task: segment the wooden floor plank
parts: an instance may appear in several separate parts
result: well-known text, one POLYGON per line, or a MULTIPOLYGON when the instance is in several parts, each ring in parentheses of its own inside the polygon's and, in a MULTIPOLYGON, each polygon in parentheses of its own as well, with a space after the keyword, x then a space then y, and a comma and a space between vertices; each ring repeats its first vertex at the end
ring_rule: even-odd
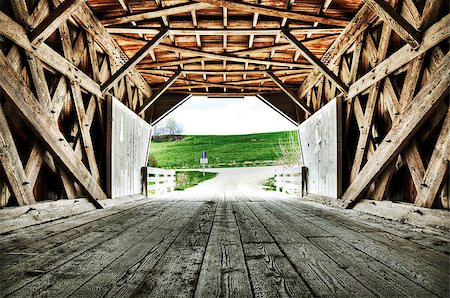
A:
MULTIPOLYGON (((281 250, 273 237, 264 225, 263 225, 259 216, 261 213, 254 211, 260 207, 259 211, 264 210, 258 202, 246 202, 241 204, 245 204, 251 211, 255 215, 251 225, 255 226, 254 230, 260 230, 264 229, 267 231, 261 234, 266 234, 269 241, 255 242, 244 243, 244 253, 252 284, 255 297, 284 297, 307 296, 313 295, 311 288, 306 284, 301 276, 292 265, 290 261, 281 250)), ((246 208, 241 207, 236 210, 246 210, 246 208)), ((285 238, 291 239, 289 233, 285 238)))
MULTIPOLYGON (((330 216, 318 216, 307 218, 309 222, 331 233, 338 238, 350 244, 354 247, 400 274, 419 284, 428 290, 440 296, 445 296, 449 294, 449 285, 446 278, 448 271, 443 271, 438 269, 434 266, 429 265, 418 258, 413 258, 396 249, 396 243, 392 243, 392 246, 387 246, 366 236, 367 233, 355 231, 332 218, 342 216, 338 214, 330 216)), ((286 209, 286 211, 295 215, 300 209, 286 209)))
POLYGON ((304 282, 290 262, 275 243, 249 243, 244 245, 244 252, 246 261, 249 271, 255 297, 305 297, 312 296, 310 289, 304 282))
POLYGON ((176 192, 155 197, 146 201, 94 211, 18 230, 0 236, 0 296, 26 297, 31 296, 64 297, 298 297, 306 296, 327 297, 448 297, 449 256, 444 252, 448 237, 438 233, 431 234, 425 231, 347 210, 339 210, 306 202, 273 192, 231 192, 176 192))
POLYGON ((150 272, 140 286, 133 292, 128 293, 133 297, 185 297, 193 295, 203 259, 206 246, 214 217, 216 206, 216 202, 204 202, 200 210, 188 223, 169 249, 150 272))
POLYGON ((319 247, 331 258, 338 261, 339 265, 370 289, 381 297, 406 297, 414 295, 414 297, 434 297, 435 295, 421 286, 411 281, 382 263, 360 251, 336 237, 331 238, 316 238, 311 240, 315 245, 319 247))
MULTIPOLYGON (((337 297, 349 294, 356 297, 376 297, 373 293, 366 289, 366 287, 353 277, 319 249, 314 245, 302 233, 301 225, 294 226, 290 224, 292 217, 275 208, 272 204, 265 202, 251 208, 260 214, 258 217, 271 233, 274 238, 279 244, 282 250, 302 275, 304 279, 316 294, 321 297, 337 297), (278 233, 272 232, 270 226, 274 226, 267 223, 278 222, 279 225, 283 225, 290 234, 292 238, 298 240, 285 242, 283 238, 278 239, 278 233)), ((331 236, 321 235, 316 238, 326 238, 331 236)), ((307 232, 311 232, 311 228, 307 227, 307 232)))
POLYGON ((219 202, 211 231, 195 293, 194 297, 251 297, 252 293, 244 258, 244 254, 238 227, 230 202, 219 202))
POLYGON ((273 239, 264 227, 259 220, 250 209, 244 202, 233 203, 233 210, 236 216, 237 222, 239 227, 241 238, 243 243, 260 242, 273 242, 273 239))
POLYGON ((187 223, 198 210, 201 203, 195 202, 165 221, 149 234, 135 245, 84 284, 71 294, 71 297, 85 297, 122 296, 135 290, 158 261, 164 254, 187 223))
MULTIPOLYGON (((55 250, 57 247, 71 241, 76 241, 76 239, 86 234, 97 231, 102 231, 102 227, 106 226, 110 226, 113 221, 125 221, 130 215, 133 209, 126 209, 120 212, 109 214, 111 215, 115 214, 115 216, 98 217, 97 214, 91 214, 93 220, 82 219, 75 227, 72 220, 70 225, 63 225, 67 230, 63 230, 59 224, 57 228, 58 232, 47 234, 49 233, 44 233, 40 239, 33 237, 34 241, 30 241, 28 237, 24 238, 15 238, 20 244, 17 248, 13 248, 6 252, 0 252, 0 259, 2 262, 2 268, 6 269, 12 266, 16 266, 20 263, 26 263, 29 258, 42 253, 55 250)), ((169 205, 161 205, 157 203, 153 205, 152 214, 156 214, 156 212, 162 212, 169 205)), ((56 227, 47 227, 47 230, 54 231, 56 227)))
POLYGON ((113 208, 96 210, 65 218, 32 226, 1 235, 0 240, 0 252, 3 252, 28 246, 29 244, 41 239, 75 227, 107 217, 117 213, 126 211, 126 210, 139 207, 141 205, 148 203, 148 201, 140 201, 131 203, 112 207, 113 208))
POLYGON ((39 296, 56 297, 65 297, 87 281, 98 272, 102 270, 108 265, 142 240, 157 227, 172 219, 174 215, 181 212, 180 208, 176 208, 171 212, 162 213, 161 216, 150 217, 136 225, 127 229, 122 233, 117 236, 102 243, 94 248, 90 249, 34 281, 27 286, 13 293, 12 296, 19 297, 39 296))
MULTIPOLYGON (((347 210, 335 210, 329 209, 318 211, 316 210, 313 217, 328 218, 337 223, 359 233, 364 233, 365 236, 377 241, 393 247, 393 248, 411 256, 418 257, 423 261, 433 266, 437 266, 440 269, 447 269, 448 271, 449 266, 442 262, 438 262, 449 254, 444 251, 436 250, 436 245, 441 242, 441 239, 434 239, 431 242, 429 235, 414 230, 410 228, 406 231, 404 226, 397 223, 395 226, 389 227, 395 223, 384 221, 382 226, 380 223, 380 219, 366 216, 360 216, 356 217, 347 210), (342 212, 348 212, 343 215, 342 212)), ((304 205, 298 204, 292 204, 292 202, 279 202, 275 202, 289 211, 297 210, 299 215, 304 217, 312 212, 303 210, 304 205)), ((450 248, 449 242, 441 244, 450 248)), ((450 241, 450 239, 442 239, 443 242, 445 240, 450 241)))
MULTIPOLYGON (((126 215, 126 217, 113 222, 109 225, 103 227, 101 231, 96 231, 84 234, 82 234, 79 238, 66 242, 55 249, 43 253, 30 258, 26 262, 22 262, 10 269, 4 271, 0 271, 0 276, 2 276, 2 281, 0 284, 0 292, 5 294, 13 292, 27 285, 26 289, 32 289, 28 284, 62 265, 92 248, 104 242, 115 238, 129 229, 140 224, 147 221, 147 217, 157 214, 160 210, 152 208, 142 208, 126 215)), ((173 212, 178 208, 172 208, 173 212)))

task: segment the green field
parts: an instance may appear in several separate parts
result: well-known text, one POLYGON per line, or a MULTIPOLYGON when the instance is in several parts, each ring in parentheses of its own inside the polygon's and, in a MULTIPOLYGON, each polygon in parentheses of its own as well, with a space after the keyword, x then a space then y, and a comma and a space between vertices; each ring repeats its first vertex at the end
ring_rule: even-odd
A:
POLYGON ((150 154, 154 156, 158 167, 175 169, 192 168, 200 168, 199 162, 201 151, 206 150, 208 154, 208 167, 235 167, 275 165, 278 159, 276 151, 279 150, 279 141, 287 142, 290 134, 295 132, 276 132, 272 133, 268 133, 241 135, 216 135, 194 136, 184 136, 181 140, 156 142, 152 140, 150 154))
POLYGON ((201 171, 177 171, 176 174, 176 183, 175 190, 184 190, 191 187, 195 186, 204 181, 214 178, 219 173, 213 172, 205 172, 205 176, 201 171))

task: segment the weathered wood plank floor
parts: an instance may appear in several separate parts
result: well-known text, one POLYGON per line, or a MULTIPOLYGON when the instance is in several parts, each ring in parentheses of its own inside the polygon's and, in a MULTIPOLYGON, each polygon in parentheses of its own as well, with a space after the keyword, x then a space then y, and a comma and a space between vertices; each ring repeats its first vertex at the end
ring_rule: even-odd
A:
POLYGON ((344 210, 338 210, 266 192, 250 195, 231 193, 187 196, 182 193, 176 193, 156 199, 136 202, 23 229, 0 236, 0 296, 27 297, 283 297, 449 297, 449 239, 437 234, 432 235, 409 227, 344 210))

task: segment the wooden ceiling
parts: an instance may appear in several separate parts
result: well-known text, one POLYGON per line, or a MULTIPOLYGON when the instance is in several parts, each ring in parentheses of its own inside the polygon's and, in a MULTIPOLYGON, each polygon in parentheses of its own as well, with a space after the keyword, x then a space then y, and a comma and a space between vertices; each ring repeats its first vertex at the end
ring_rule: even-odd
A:
POLYGON ((87 4, 117 42, 129 58, 135 57, 139 50, 153 41, 156 45, 138 60, 136 67, 154 90, 165 88, 171 92, 214 95, 248 95, 279 91, 281 86, 266 71, 271 71, 286 88, 296 90, 312 70, 313 66, 286 36, 284 30, 308 49, 315 56, 320 59, 362 5, 362 0, 320 0, 310 1, 300 0, 260 1, 200 0, 193 1, 177 0, 88 0, 87 4), (168 30, 161 40, 155 41, 157 34, 166 29, 168 30))

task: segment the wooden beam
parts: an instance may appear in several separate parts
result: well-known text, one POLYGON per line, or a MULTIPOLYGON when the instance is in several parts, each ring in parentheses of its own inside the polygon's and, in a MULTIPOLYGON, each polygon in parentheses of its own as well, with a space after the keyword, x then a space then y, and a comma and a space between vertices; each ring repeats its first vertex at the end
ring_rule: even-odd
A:
POLYGON ((283 34, 290 43, 295 46, 298 51, 312 64, 327 78, 331 81, 336 84, 337 88, 346 94, 348 91, 348 86, 341 81, 324 63, 313 54, 299 41, 288 31, 283 31, 283 34))
POLYGON ((168 16, 176 14, 185 13, 206 8, 210 8, 213 6, 208 4, 202 3, 183 3, 179 4, 165 7, 159 9, 141 13, 137 13, 124 16, 107 19, 101 21, 102 24, 107 26, 139 21, 151 19, 168 16))
MULTIPOLYGON (((358 12, 345 28, 344 30, 333 43, 321 58, 321 61, 331 67, 336 64, 338 60, 358 38, 366 29, 375 17, 375 15, 371 9, 365 4, 358 12)), ((298 96, 301 98, 305 97, 318 81, 323 74, 316 68, 303 82, 298 91, 298 96)))
POLYGON ((263 60, 251 58, 244 57, 240 57, 230 54, 219 54, 202 51, 197 50, 193 50, 185 48, 163 44, 159 44, 158 48, 170 51, 179 52, 185 54, 196 56, 200 56, 212 59, 231 61, 245 63, 258 64, 267 65, 271 65, 285 67, 292 67, 301 68, 305 67, 306 64, 285 62, 269 60, 263 60))
MULTIPOLYGON (((284 29, 280 28, 252 28, 248 29, 244 28, 169 28, 168 31, 170 35, 203 35, 207 36, 226 35, 238 36, 259 35, 277 35, 283 30, 287 30, 296 35, 309 34, 340 34, 344 29, 340 27, 334 28, 313 28, 307 27, 305 28, 288 28, 284 29)), ((156 34, 162 29, 159 27, 106 27, 107 33, 118 34, 156 34)))
POLYGON ((352 98, 364 91, 372 85, 381 80, 393 72, 420 55, 424 53, 436 45, 450 37, 450 14, 447 15, 424 32, 421 45, 416 49, 412 49, 409 45, 405 45, 363 76, 360 79, 350 86, 347 98, 352 98))
POLYGON ((190 95, 187 95, 180 101, 175 105, 172 107, 162 115, 155 120, 152 119, 151 124, 153 126, 157 124, 159 122, 176 109, 183 104, 190 98, 192 97, 192 94, 188 94, 190 95))
POLYGON ((65 140, 64 135, 60 132, 51 115, 45 111, 26 84, 17 74, 11 66, 4 54, 0 50, 0 66, 2 70, 0 73, 0 86, 3 90, 12 106, 17 112, 22 119, 35 133, 38 138, 45 144, 46 148, 51 154, 54 160, 58 162, 83 188, 93 199, 105 199, 106 195, 86 168, 81 160, 77 159, 69 143, 65 140))
POLYGON ((296 121, 287 115, 277 107, 268 100, 266 98, 264 94, 257 94, 256 97, 280 115, 290 122, 296 126, 300 125, 300 121, 296 121))
POLYGON ((349 21, 335 18, 310 15, 283 9, 267 6, 257 5, 244 2, 240 2, 229 0, 195 0, 196 2, 207 3, 211 4, 217 7, 226 7, 226 8, 244 12, 256 13, 273 17, 277 17, 314 23, 315 22, 322 24, 339 26, 344 27, 348 24, 349 21))
MULTIPOLYGON (((264 74, 268 71, 258 69, 248 70, 242 69, 244 70, 213 70, 191 69, 184 69, 180 71, 184 74, 195 74, 199 75, 204 73, 208 75, 232 75, 255 74, 259 75, 264 74)), ((309 73, 309 69, 304 70, 302 69, 285 69, 281 70, 272 71, 276 74, 307 74, 309 73)), ((168 73, 173 74, 178 70, 162 69, 143 69, 139 71, 143 74, 155 74, 168 73)))
POLYGON ((86 90, 98 96, 102 97, 99 84, 98 84, 74 65, 44 43, 38 48, 33 47, 27 36, 27 32, 24 28, 7 16, 7 15, 0 11, 0 23, 2 24, 0 27, 0 34, 10 39, 16 44, 37 57, 42 61, 72 80, 77 82, 86 90))
POLYGON ((208 92, 195 92, 197 91, 192 92, 188 92, 182 91, 184 92, 176 91, 171 92, 173 93, 184 94, 188 95, 191 94, 194 96, 203 96, 210 97, 225 98, 238 97, 251 96, 255 96, 260 93, 256 92, 216 92, 212 91, 208 92))
POLYGON ((141 107, 137 110, 137 114, 140 114, 146 110, 163 94, 178 78, 181 74, 181 71, 177 71, 158 91, 153 94, 151 98, 147 99, 141 107))
POLYGON ((161 30, 156 36, 143 47, 131 58, 116 72, 101 86, 102 92, 106 92, 108 90, 120 79, 125 76, 128 71, 137 64, 156 46, 167 36, 168 32, 167 30, 161 30))
POLYGON ((295 104, 296 104, 307 113, 311 115, 314 113, 311 108, 310 108, 300 99, 296 96, 294 92, 287 88, 273 73, 274 72, 268 71, 267 73, 274 82, 286 95, 290 97, 295 104))
POLYGON ((384 22, 388 23, 393 30, 406 42, 413 48, 417 48, 420 44, 420 33, 407 21, 392 7, 384 0, 363 0, 384 22))
POLYGON ((50 13, 35 29, 31 31, 30 38, 30 42, 36 47, 43 43, 57 28, 71 16, 73 12, 77 10, 81 5, 88 0, 66 0, 59 5, 53 11, 52 9, 50 13))
POLYGON ((7 121, 2 107, 0 103, 0 162, 6 175, 10 187, 19 205, 26 205, 35 203, 35 199, 33 194, 33 190, 24 169, 7 121))
POLYGON ((450 108, 449 108, 446 116, 439 136, 432 154, 431 158, 419 189, 418 190, 418 194, 415 200, 414 204, 420 207, 431 208, 436 197, 437 196, 446 173, 448 165, 450 161, 450 108))
MULTIPOLYGON (((81 8, 74 12, 73 16, 80 24, 93 38, 98 44, 109 56, 119 69, 128 59, 128 58, 123 51, 117 44, 112 37, 111 37, 86 4, 83 4, 81 8)), ((150 97, 152 93, 151 89, 146 81, 135 68, 131 68, 127 74, 138 89, 141 90, 146 97, 150 97)))
POLYGON ((449 89, 450 71, 450 54, 447 55, 429 79, 427 83, 418 93, 411 102, 404 112, 404 116, 387 134, 378 148, 367 162, 361 171, 342 196, 343 201, 343 206, 348 208, 362 195, 364 191, 377 177, 396 157, 407 145, 413 135, 434 111, 434 109, 437 105, 448 93, 449 89))

